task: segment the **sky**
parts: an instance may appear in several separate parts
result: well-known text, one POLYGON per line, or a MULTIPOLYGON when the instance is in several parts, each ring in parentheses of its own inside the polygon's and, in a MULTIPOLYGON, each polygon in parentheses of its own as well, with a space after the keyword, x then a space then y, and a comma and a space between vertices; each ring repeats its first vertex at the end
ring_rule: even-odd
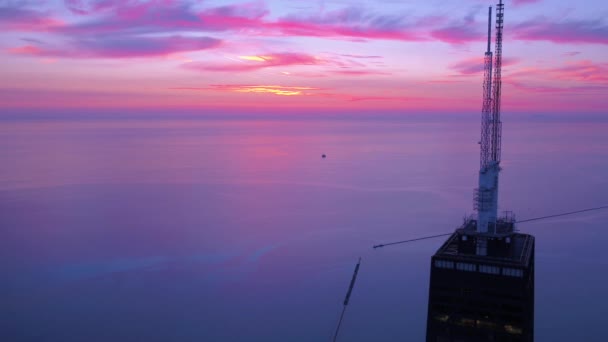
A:
MULTIPOLYGON (((217 112, 262 110, 283 113, 291 110, 318 111, 397 111, 401 113, 428 112, 480 112, 483 57, 486 47, 487 11, 496 1, 469 0, 455 1, 433 0, 334 1, 300 0, 283 1, 153 0, 0 0, 0 114, 26 110, 114 110, 147 111, 160 109, 217 112)), ((608 2, 597 0, 578 2, 559 0, 505 0, 503 111, 528 113, 606 113, 608 104, 608 2)))

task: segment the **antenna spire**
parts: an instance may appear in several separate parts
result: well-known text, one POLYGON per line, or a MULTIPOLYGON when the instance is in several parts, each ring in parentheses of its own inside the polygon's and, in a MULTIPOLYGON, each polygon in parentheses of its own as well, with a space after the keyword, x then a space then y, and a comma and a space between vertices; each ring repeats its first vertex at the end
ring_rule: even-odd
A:
POLYGON ((491 28, 492 12, 492 8, 490 5, 488 12, 488 34, 487 45, 487 49, 486 53, 490 53, 491 51, 491 28))
MULTIPOLYGON (((476 225, 477 232, 486 235, 492 236, 498 233, 497 229, 498 211, 498 190, 501 155, 501 142, 502 130, 500 116, 501 92, 502 47, 504 16, 504 3, 500 0, 497 5, 495 26, 496 30, 495 47, 494 54, 491 50, 491 35, 492 7, 489 8, 488 37, 487 49, 484 60, 483 101, 481 127, 480 155, 479 187, 475 192, 474 204, 478 214, 476 225)), ((487 241, 482 236, 477 242, 477 255, 487 255, 487 241)))

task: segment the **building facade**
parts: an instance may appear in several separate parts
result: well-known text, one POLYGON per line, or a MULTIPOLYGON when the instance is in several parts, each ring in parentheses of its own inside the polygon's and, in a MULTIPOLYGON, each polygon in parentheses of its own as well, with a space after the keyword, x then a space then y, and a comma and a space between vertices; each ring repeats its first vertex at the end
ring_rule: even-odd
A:
POLYGON ((533 342, 534 330, 534 236, 512 232, 512 223, 508 223, 504 235, 485 237, 475 231, 475 221, 471 220, 458 230, 446 241, 432 258, 431 265, 427 327, 427 342, 518 341, 533 342), (487 246, 487 255, 480 256, 476 252, 477 241, 482 239, 487 246))

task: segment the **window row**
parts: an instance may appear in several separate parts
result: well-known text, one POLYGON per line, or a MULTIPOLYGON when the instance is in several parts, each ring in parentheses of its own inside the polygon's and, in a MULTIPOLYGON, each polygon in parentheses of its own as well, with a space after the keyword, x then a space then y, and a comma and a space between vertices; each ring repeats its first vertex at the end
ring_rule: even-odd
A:
POLYGON ((523 277, 523 271, 522 269, 504 268, 502 274, 506 276, 517 277, 523 277))
POLYGON ((454 262, 450 261, 442 260, 435 260, 435 267, 440 268, 454 269, 454 262))
POLYGON ((492 274, 500 274, 500 267, 495 266, 483 265, 479 265, 479 272, 483 273, 492 274))
POLYGON ((463 263, 457 263, 455 267, 459 270, 465 271, 474 272, 476 271, 476 266, 475 264, 463 263))
MULTIPOLYGON (((483 265, 479 265, 468 263, 463 263, 459 262, 455 263, 453 261, 443 260, 435 260, 433 265, 437 268, 452 269, 456 268, 458 270, 470 272, 474 272, 478 271, 482 273, 499 275, 501 272, 501 268, 497 266, 483 265)), ((523 277, 523 269, 507 268, 502 268, 502 275, 506 276, 517 277, 523 277)))

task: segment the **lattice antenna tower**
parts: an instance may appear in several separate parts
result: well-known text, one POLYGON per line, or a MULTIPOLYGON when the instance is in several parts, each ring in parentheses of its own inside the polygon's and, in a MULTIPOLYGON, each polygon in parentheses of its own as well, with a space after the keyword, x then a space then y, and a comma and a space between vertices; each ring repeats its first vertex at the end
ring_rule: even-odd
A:
POLYGON ((491 29, 492 7, 489 7, 488 14, 488 27, 487 50, 485 53, 484 62, 483 98, 482 109, 482 122, 481 129, 480 152, 480 170, 488 167, 491 153, 490 152, 492 144, 491 145, 492 112, 493 108, 492 101, 492 78, 493 58, 493 54, 491 50, 491 29))
POLYGON ((496 39, 494 65, 492 111, 492 120, 493 124, 492 133, 492 145, 491 160, 500 164, 501 154, 502 124, 500 118, 501 110, 502 64, 502 49, 504 20, 504 5, 501 0, 497 5, 496 18, 496 39))
MULTIPOLYGON (((496 10, 496 30, 495 53, 490 50, 491 38, 492 7, 489 8, 488 32, 488 42, 484 60, 484 70, 483 93, 482 116, 480 150, 479 188, 475 191, 475 208, 478 212, 477 231, 483 234, 492 235, 496 233, 496 227, 498 208, 498 177, 500 169, 502 124, 500 119, 501 101, 501 93, 502 45, 504 22, 504 4, 500 0, 496 10)), ((481 239, 478 244, 478 254, 485 254, 486 250, 485 240, 481 239)))

